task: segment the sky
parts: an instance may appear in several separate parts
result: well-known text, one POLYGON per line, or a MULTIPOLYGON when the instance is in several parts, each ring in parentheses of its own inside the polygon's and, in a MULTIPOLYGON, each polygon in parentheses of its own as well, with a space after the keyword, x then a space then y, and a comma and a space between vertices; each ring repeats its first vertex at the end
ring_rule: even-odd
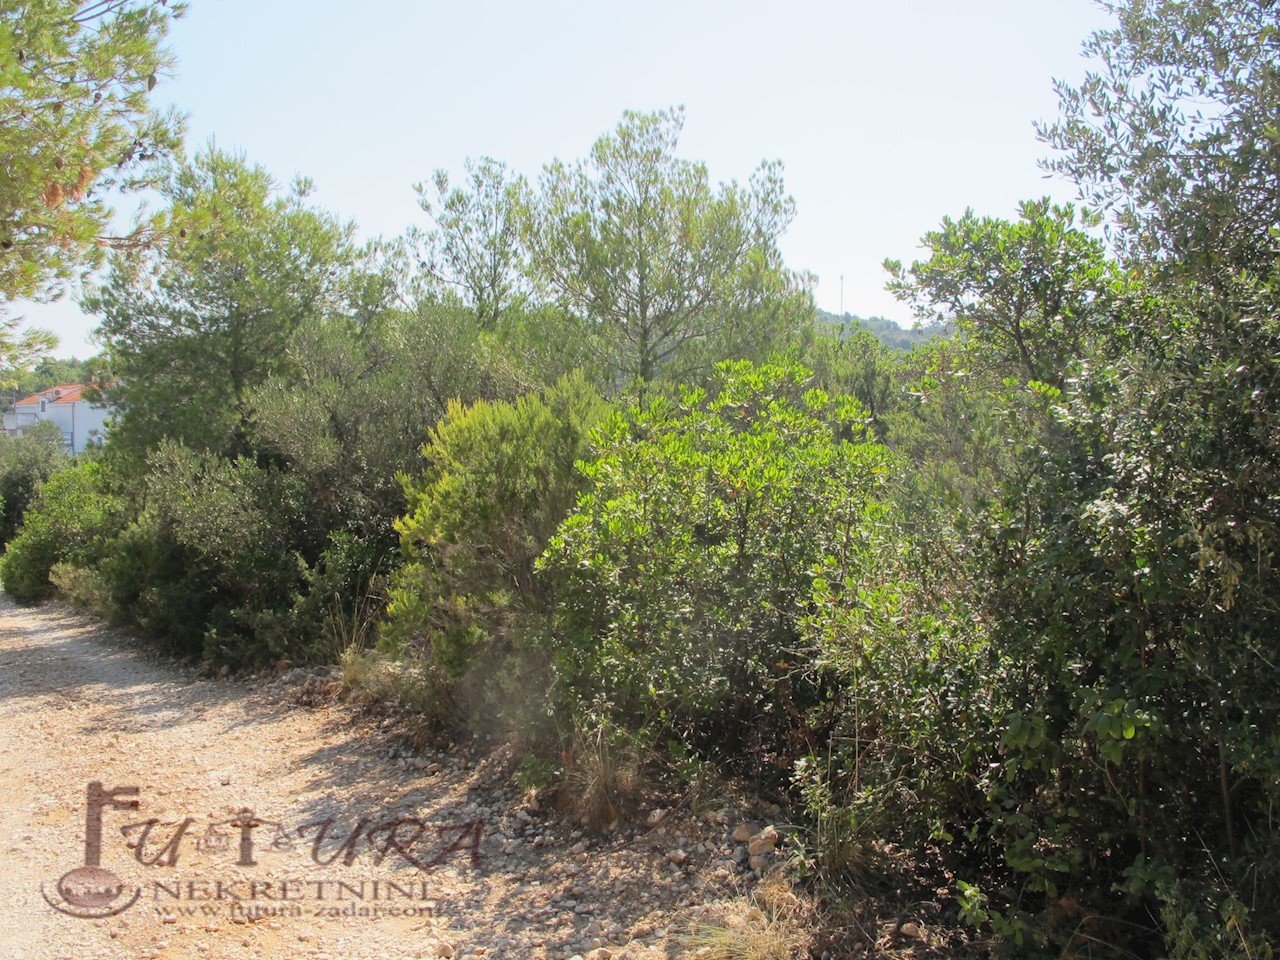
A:
MULTIPOLYGON (((1018 201, 1048 195, 1062 201, 1075 199, 1074 187, 1038 168, 1050 149, 1036 137, 1032 122, 1057 116, 1054 79, 1077 84, 1089 66, 1080 53, 1082 40, 1111 19, 1093 0, 791 0, 649 0, 645 3, 565 0, 364 0, 195 0, 170 34, 177 72, 159 83, 153 96, 188 113, 188 150, 213 140, 265 167, 285 186, 297 173, 315 180, 313 202, 357 223, 364 238, 428 226, 412 187, 443 167, 457 179, 468 157, 492 156, 533 180, 551 159, 577 160, 629 110, 686 109, 679 155, 706 163, 713 181, 746 180, 762 160, 780 160, 798 213, 779 243, 789 267, 817 274, 816 301, 824 309, 912 322, 909 311, 884 291, 884 258, 912 261, 921 255, 918 239, 948 215, 1016 216, 1018 201)), ((94 321, 68 299, 53 305, 29 305, 20 310, 28 323, 49 327, 61 337, 60 356, 89 356, 94 321)))

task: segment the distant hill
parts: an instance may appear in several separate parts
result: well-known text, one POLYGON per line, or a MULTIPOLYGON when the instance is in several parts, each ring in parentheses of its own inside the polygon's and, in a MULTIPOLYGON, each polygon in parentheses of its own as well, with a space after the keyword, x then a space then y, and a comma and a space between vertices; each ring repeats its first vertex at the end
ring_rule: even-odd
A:
POLYGON ((882 317, 861 317, 847 312, 842 316, 818 309, 818 322, 839 328, 861 327, 867 329, 885 345, 892 348, 907 351, 936 337, 948 335, 949 331, 941 328, 918 329, 901 327, 893 320, 882 317))

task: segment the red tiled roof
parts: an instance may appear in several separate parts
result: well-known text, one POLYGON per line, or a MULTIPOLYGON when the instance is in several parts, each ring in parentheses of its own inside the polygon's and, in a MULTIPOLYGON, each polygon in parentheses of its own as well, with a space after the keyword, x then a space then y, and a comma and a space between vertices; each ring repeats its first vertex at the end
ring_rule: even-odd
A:
POLYGON ((34 404, 44 400, 55 403, 73 403, 81 399, 86 385, 77 383, 56 385, 16 402, 20 404, 34 404))

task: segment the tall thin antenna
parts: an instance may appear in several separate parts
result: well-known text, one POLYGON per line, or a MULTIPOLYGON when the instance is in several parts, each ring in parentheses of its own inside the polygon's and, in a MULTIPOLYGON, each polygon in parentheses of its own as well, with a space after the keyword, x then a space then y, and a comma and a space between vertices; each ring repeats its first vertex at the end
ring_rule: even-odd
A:
POLYGON ((844 278, 842 273, 840 276, 840 316, 843 320, 844 315, 843 300, 844 278))

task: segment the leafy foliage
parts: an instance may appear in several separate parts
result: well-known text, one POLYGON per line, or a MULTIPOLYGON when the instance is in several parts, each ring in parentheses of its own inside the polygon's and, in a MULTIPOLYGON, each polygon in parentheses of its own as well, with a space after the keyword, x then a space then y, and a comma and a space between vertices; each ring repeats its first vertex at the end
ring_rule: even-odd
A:
POLYGON ((994 679, 985 626, 974 603, 982 575, 966 524, 967 518, 935 476, 905 468, 886 486, 883 509, 868 536, 865 555, 852 563, 833 557, 823 563, 814 582, 814 614, 805 621, 807 637, 819 651, 820 660, 835 675, 827 736, 794 765, 793 782, 810 829, 808 860, 816 873, 834 889, 863 882, 888 867, 882 852, 886 839, 915 851, 936 845, 952 869, 963 868, 974 849, 972 832, 986 810, 978 782, 992 760, 1004 693, 994 679))
POLYGON ((0 540, 0 545, 7 544, 16 534, 30 505, 36 496, 42 483, 67 464, 68 458, 60 427, 50 421, 38 421, 20 437, 0 436, 0 540))
POLYGON ((722 364, 715 392, 692 391, 678 404, 661 399, 613 418, 598 430, 596 459, 583 466, 591 486, 550 544, 539 566, 554 585, 559 620, 551 648, 561 697, 628 725, 650 725, 732 765, 747 757, 784 766, 810 748, 809 712, 824 699, 824 681, 801 627, 809 608, 816 568, 827 559, 859 556, 889 462, 884 448, 866 438, 865 415, 855 402, 806 387, 809 372, 795 365, 754 365, 722 364))
POLYGON ((1151 905, 1167 899, 1175 882, 1254 892, 1245 902, 1272 935, 1280 913, 1268 864, 1276 863, 1275 746, 1280 717, 1275 664, 1262 639, 1277 630, 1275 464, 1280 373, 1274 363, 1279 329, 1269 291, 1254 304, 1259 314, 1223 329, 1202 316, 1183 316, 1174 336, 1149 340, 1147 350, 1117 368, 1091 376, 1057 409, 1062 428, 1040 454, 1043 467, 1030 498, 1035 514, 1005 519, 988 562, 994 646, 1017 669, 1008 676, 1012 708, 1001 743, 1006 757, 990 789, 1008 862, 1050 898, 1068 886, 1120 890, 1151 905))
POLYGON ((1275 187, 1280 168, 1280 127, 1280 75, 1275 68, 1280 27, 1280 13, 1269 0, 1114 0, 1105 5, 1117 15, 1117 25, 1093 34, 1083 51, 1102 65, 1077 86, 1058 84, 1062 116, 1056 123, 1040 125, 1040 134, 1060 152, 1045 165, 1074 179, 1089 202, 1114 214, 1118 238, 1135 262, 1164 264, 1170 274, 1213 274, 1225 280, 1236 270, 1271 269, 1276 253, 1274 227, 1280 220, 1280 196, 1275 187))
POLYGON ((21 601, 41 600, 51 592, 49 573, 54 564, 66 561, 81 562, 98 554, 105 537, 115 530, 117 503, 104 489, 102 463, 95 461, 81 461, 54 474, 42 485, 27 512, 19 534, 8 543, 0 562, 0 580, 8 594, 21 601))
POLYGON ((487 157, 466 163, 466 186, 452 187, 446 172, 438 169, 432 179, 433 192, 426 184, 415 185, 421 207, 431 216, 435 228, 423 237, 427 246, 425 264, 431 282, 456 295, 473 310, 482 329, 492 329, 508 310, 521 307, 528 296, 527 268, 521 237, 527 187, 521 178, 508 177, 505 164, 487 157))
POLYGON ((452 398, 469 400, 515 392, 514 377, 500 356, 488 356, 475 316, 465 309, 422 304, 415 311, 389 310, 362 326, 344 317, 315 318, 292 333, 283 362, 287 371, 270 377, 248 397, 256 418, 251 438, 260 455, 273 460, 304 483, 306 510, 320 528, 345 530, 361 539, 374 539, 389 553, 398 543, 390 523, 405 512, 404 492, 395 475, 414 466, 432 425, 444 415, 452 398))
POLYGON ((85 305, 103 316, 99 330, 117 386, 106 393, 120 411, 115 443, 143 454, 166 436, 199 448, 235 454, 248 452, 247 434, 253 419, 252 390, 285 366, 289 335, 306 319, 322 317, 338 308, 344 294, 343 280, 356 260, 348 226, 304 204, 308 184, 300 180, 287 195, 277 196, 269 174, 237 157, 210 148, 176 170, 162 191, 170 206, 165 220, 172 239, 162 249, 114 261, 109 281, 85 305))
MULTIPOLYGON (((175 148, 181 125, 176 117, 152 114, 148 96, 172 62, 162 45, 172 17, 180 16, 185 4, 167 5, 166 0, 141 0, 107 4, 74 0, 6 0, 0 6, 0 159, 6 172, 0 187, 0 305, 22 297, 56 296, 63 282, 101 262, 100 242, 126 245, 140 237, 106 238, 111 216, 105 197, 114 189, 137 189, 157 181, 158 161, 175 148)), ((8 366, 15 343, 10 329, 0 336, 0 356, 8 366)))
POLYGON ((734 182, 713 190, 704 165, 677 158, 675 151, 683 123, 683 111, 671 110, 650 114, 627 113, 615 131, 597 140, 588 159, 571 166, 558 160, 545 167, 526 222, 525 243, 535 284, 579 323, 610 383, 651 382, 661 377, 678 384, 723 359, 764 358, 781 346, 789 334, 812 321, 812 305, 802 279, 784 270, 775 242, 794 216, 794 202, 785 194, 779 163, 762 163, 745 188, 734 182))
POLYGON ((806 346, 802 354, 807 365, 812 368, 820 386, 834 394, 851 396, 862 405, 877 436, 883 440, 887 426, 887 417, 900 403, 901 388, 897 371, 898 363, 893 350, 867 329, 860 327, 853 327, 836 332, 819 328, 806 346))
POLYGON ((259 470, 252 461, 196 452, 167 440, 149 458, 146 494, 142 511, 101 556, 100 565, 120 614, 168 641, 176 652, 229 662, 256 663, 288 654, 287 639, 261 618, 280 611, 303 574, 292 548, 307 535, 323 543, 323 531, 307 530, 302 522, 296 481, 276 471, 259 470), (238 650, 235 645, 255 638, 257 642, 238 650))
POLYGON ((423 650, 431 663, 455 680, 480 664, 491 666, 517 645, 520 630, 530 614, 540 611, 548 599, 545 588, 534 575, 534 562, 568 511, 583 483, 574 466, 587 452, 587 433, 604 412, 603 403, 582 376, 562 380, 543 395, 528 394, 513 402, 482 402, 466 407, 455 401, 422 450, 428 465, 420 477, 403 477, 410 512, 396 524, 407 563, 396 577, 385 635, 393 643, 423 650))
MULTIPOLYGON (((913 307, 921 321, 951 324, 982 347, 981 354, 994 360, 1006 376, 1015 373, 1023 379, 1061 385, 1068 365, 1083 354, 1112 281, 1102 243, 1075 227, 1076 213, 1072 205, 1056 206, 1046 199, 1022 203, 1018 223, 976 217, 971 210, 958 220, 944 219, 941 229, 925 235, 922 244, 932 252, 928 260, 915 262, 908 270, 894 260, 885 263, 893 278, 888 288, 913 307)), ((1081 216, 1082 226, 1096 225, 1097 219, 1086 213, 1081 216)))

